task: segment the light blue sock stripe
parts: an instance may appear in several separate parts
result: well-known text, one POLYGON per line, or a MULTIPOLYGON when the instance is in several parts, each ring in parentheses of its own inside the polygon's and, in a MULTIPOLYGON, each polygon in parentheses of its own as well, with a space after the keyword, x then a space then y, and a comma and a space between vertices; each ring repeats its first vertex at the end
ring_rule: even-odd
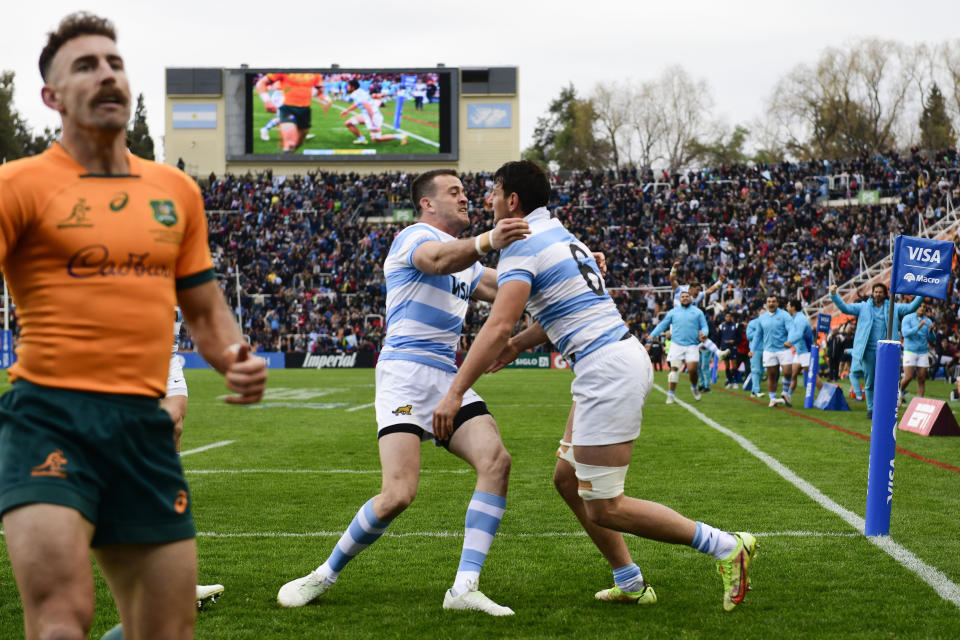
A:
POLYGON ((348 530, 351 537, 355 543, 367 546, 376 541, 381 535, 380 531, 371 532, 364 530, 360 522, 355 518, 350 524, 348 530))
POLYGON ((370 524, 375 528, 384 529, 389 525, 391 521, 380 521, 374 514, 372 505, 373 499, 372 497, 363 507, 364 514, 370 524))
POLYGON ((342 552, 337 545, 326 562, 339 574, 347 564, 354 556, 349 556, 342 552))
POLYGON ((701 531, 702 531, 702 523, 698 521, 696 523, 697 527, 695 535, 692 542, 690 544, 691 547, 700 551, 704 551, 701 548, 705 541, 703 538, 701 531))
POLYGON ((463 549, 458 569, 458 571, 469 571, 480 572, 486 559, 487 554, 467 548, 463 549))
POLYGON ((466 516, 465 523, 466 529, 475 529, 486 532, 491 535, 495 534, 499 526, 501 519, 483 512, 468 509, 466 516))
POLYGON ((614 579, 615 583, 620 584, 628 583, 641 575, 639 568, 635 563, 613 570, 614 579))
POLYGON ((505 508, 506 504, 506 497, 480 491, 476 491, 473 495, 472 499, 499 508, 505 508))

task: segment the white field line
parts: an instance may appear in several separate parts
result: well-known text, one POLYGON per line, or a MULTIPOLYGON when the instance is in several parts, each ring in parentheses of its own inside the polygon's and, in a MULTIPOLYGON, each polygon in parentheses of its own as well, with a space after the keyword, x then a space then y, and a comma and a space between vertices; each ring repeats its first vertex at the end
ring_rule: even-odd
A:
MULTIPOLYGON (((863 518, 835 502, 810 483, 797 475, 779 461, 762 451, 746 438, 719 424, 686 402, 676 399, 677 403, 710 427, 731 438, 775 472, 815 501, 823 508, 836 514, 862 535, 865 533, 865 522, 863 518)), ((960 608, 960 587, 939 570, 925 563, 904 547, 888 536, 868 536, 867 540, 886 552, 904 567, 916 574, 936 591, 938 595, 960 608)), ((654 388, 665 395, 667 391, 655 383, 654 388)))
POLYGON ((374 403, 369 403, 367 404, 361 405, 347 409, 346 408, 346 412, 351 412, 356 411, 367 408, 372 407, 376 404, 374 403))
MULTIPOLYGON (((185 469, 184 473, 188 475, 193 474, 243 474, 260 473, 283 474, 381 474, 381 470, 331 469, 314 470, 294 469, 185 469)), ((472 473, 471 469, 455 469, 451 470, 437 469, 421 469, 420 474, 461 474, 472 473)))
POLYGON ((219 447, 228 445, 236 442, 232 440, 227 440, 214 443, 193 449, 181 452, 180 457, 208 450, 219 447))
MULTIPOLYGON (((264 531, 266 532, 239 532, 229 533, 207 532, 198 532, 197 537, 220 538, 288 538, 340 537, 344 531, 288 532, 264 531)), ((755 537, 853 537, 859 534, 846 532, 788 531, 778 532, 755 533, 755 537)), ((582 531, 570 532, 514 533, 497 532, 496 536, 502 538, 562 538, 585 537, 586 533, 582 531)), ((424 532, 384 533, 383 537, 463 538, 463 531, 422 531, 424 532)))
MULTIPOLYGON (((438 143, 403 129, 396 129, 384 119, 383 126, 384 128, 388 128, 397 132, 406 134, 407 136, 418 140, 432 146, 439 148, 440 144, 438 143)), ((347 107, 341 107, 335 103, 330 105, 341 112, 346 111, 347 107)))

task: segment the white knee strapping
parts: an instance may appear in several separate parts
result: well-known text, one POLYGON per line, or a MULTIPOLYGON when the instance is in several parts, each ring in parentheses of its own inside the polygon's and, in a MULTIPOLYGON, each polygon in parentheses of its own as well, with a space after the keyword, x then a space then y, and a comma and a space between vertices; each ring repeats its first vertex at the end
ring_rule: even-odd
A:
POLYGON ((671 370, 668 376, 668 382, 672 384, 678 383, 680 376, 678 371, 671 370))
POLYGON ((579 463, 575 463, 576 473, 578 480, 578 495, 585 500, 608 499, 617 497, 623 493, 628 466, 616 467, 598 466, 579 463))
POLYGON ((572 443, 561 440, 559 443, 560 445, 556 454, 558 458, 567 462, 575 468, 576 464, 573 452, 572 443))

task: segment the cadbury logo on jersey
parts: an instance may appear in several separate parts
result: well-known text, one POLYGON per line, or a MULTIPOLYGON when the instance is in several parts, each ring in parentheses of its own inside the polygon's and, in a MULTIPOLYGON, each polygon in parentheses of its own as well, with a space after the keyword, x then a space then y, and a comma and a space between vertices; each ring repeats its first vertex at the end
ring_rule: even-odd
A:
POLYGON ((69 260, 67 264, 68 275, 75 278, 136 276, 134 277, 156 277, 173 278, 172 268, 165 264, 159 264, 148 261, 150 253, 128 253, 126 259, 117 260, 111 259, 109 251, 104 245, 97 244, 85 247, 77 251, 69 260))

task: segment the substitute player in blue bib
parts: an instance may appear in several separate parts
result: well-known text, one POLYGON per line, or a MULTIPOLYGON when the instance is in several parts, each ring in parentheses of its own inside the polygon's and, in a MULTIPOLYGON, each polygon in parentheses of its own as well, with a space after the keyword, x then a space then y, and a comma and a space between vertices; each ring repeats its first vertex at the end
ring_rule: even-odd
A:
POLYGON ((674 306, 648 336, 648 340, 652 340, 669 328, 671 332, 671 340, 667 358, 670 368, 668 379, 669 389, 665 403, 670 404, 675 403, 675 392, 679 379, 681 367, 685 366, 689 376, 691 392, 695 400, 700 400, 701 394, 698 388, 699 346, 708 333, 708 326, 704 313, 692 303, 690 291, 684 291, 679 294, 679 306, 674 306))
MULTIPOLYGON (((587 517, 596 526, 665 542, 689 545, 716 558, 724 585, 724 610, 733 610, 743 599, 749 584, 747 573, 756 548, 756 538, 748 533, 731 534, 689 519, 663 505, 626 496, 622 493, 635 439, 640 433, 643 405, 653 383, 653 371, 645 349, 631 333, 607 292, 591 252, 545 209, 551 190, 548 178, 534 162, 509 162, 496 171, 491 199, 496 221, 522 218, 530 224, 531 236, 504 249, 498 267, 500 288, 488 318, 433 417, 434 432, 441 438, 452 432, 456 416, 471 386, 483 372, 535 344, 551 341, 570 364, 575 376, 571 389, 575 404, 571 437, 576 474, 587 517), (537 323, 511 339, 511 332, 527 307, 537 323)), ((651 605, 657 598, 635 564, 615 569, 615 587, 596 594, 597 599, 621 599, 651 605)))
POLYGON ((763 348, 762 364, 766 368, 768 377, 768 385, 769 407, 774 407, 781 404, 791 405, 789 393, 790 375, 792 371, 793 354, 790 350, 788 339, 792 318, 788 313, 779 307, 779 299, 773 295, 766 297, 766 312, 759 315, 758 336, 763 348), (777 397, 776 388, 782 370, 784 379, 781 397, 777 397))
POLYGON ((927 303, 922 303, 914 313, 904 316, 901 326, 904 350, 903 359, 903 377, 900 384, 900 403, 906 395, 910 381, 916 376, 917 380, 917 392, 919 396, 925 396, 925 384, 927 369, 930 365, 928 353, 936 338, 935 326, 933 320, 928 316, 929 311, 927 303))
POLYGON ((787 340, 795 351, 791 371, 789 387, 786 391, 788 402, 797 386, 800 376, 805 375, 810 365, 811 349, 814 340, 812 328, 806 314, 802 312, 802 306, 799 300, 791 299, 787 301, 787 311, 792 317, 787 340))
POLYGON ((747 324, 746 334, 749 345, 750 367, 751 393, 756 399, 765 396, 760 389, 763 369, 762 361, 763 355, 762 335, 759 330, 760 316, 767 312, 761 307, 756 310, 756 316, 747 324))
POLYGON ((477 475, 476 487, 467 509, 463 550, 453 586, 446 592, 442 608, 481 611, 495 616, 512 615, 512 609, 498 605, 478 590, 479 575, 504 513, 511 458, 503 446, 497 427, 482 398, 472 390, 466 390, 455 414, 453 430, 438 434, 432 428, 432 412, 457 372, 455 357, 469 298, 492 301, 497 289, 496 272, 477 263, 478 258, 494 248, 501 249, 525 236, 529 228, 524 220, 506 220, 479 236, 458 240, 457 236, 470 225, 465 190, 454 170, 431 170, 413 180, 411 197, 419 216, 418 222, 404 229, 396 236, 383 266, 387 285, 385 342, 376 367, 376 412, 382 476, 382 491, 362 506, 326 561, 308 575, 289 582, 280 589, 277 600, 282 607, 300 607, 329 590, 348 562, 382 535, 392 520, 407 508, 416 495, 420 470, 420 445, 423 440, 434 440, 475 468, 477 475))

